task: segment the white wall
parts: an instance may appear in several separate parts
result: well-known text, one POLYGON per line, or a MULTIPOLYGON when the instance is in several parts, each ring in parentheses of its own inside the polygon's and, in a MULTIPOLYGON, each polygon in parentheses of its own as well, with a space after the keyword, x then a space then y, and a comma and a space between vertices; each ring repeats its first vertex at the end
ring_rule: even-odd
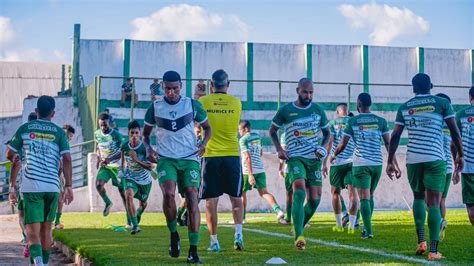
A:
MULTIPOLYGON (((17 116, 21 114, 23 109, 23 99, 30 95, 38 96, 45 95, 55 96, 61 89, 61 64, 55 63, 33 62, 0 62, 0 117, 4 117, 17 116)), ((66 87, 69 81, 66 78, 65 85, 66 87)), ((67 64, 66 69, 67 72, 67 64)))
POLYGON ((15 133, 17 128, 22 124, 22 117, 20 116, 16 116, 14 117, 10 117, 0 118, 0 162, 6 160, 5 154, 6 150, 6 145, 4 145, 7 141, 11 140, 11 139, 15 133))

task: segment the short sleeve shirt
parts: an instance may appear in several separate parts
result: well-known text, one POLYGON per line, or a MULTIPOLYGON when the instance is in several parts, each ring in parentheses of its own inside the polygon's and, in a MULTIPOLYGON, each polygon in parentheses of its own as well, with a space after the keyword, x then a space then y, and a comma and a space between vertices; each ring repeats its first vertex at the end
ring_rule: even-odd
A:
POLYGON ((464 155, 464 167, 462 173, 470 174, 474 173, 474 106, 471 106, 457 112, 456 115, 456 121, 457 125, 461 132, 461 136, 463 145, 464 155))
POLYGON ((443 146, 444 141, 443 126, 445 120, 455 116, 451 105, 447 99, 431 95, 418 95, 400 106, 397 113, 395 124, 403 126, 408 130, 408 138, 409 142, 407 148, 407 155, 406 160, 407 164, 411 164, 436 161, 439 160, 445 160, 445 154, 443 146))
POLYGON ((148 162, 146 158, 147 154, 145 147, 141 141, 137 147, 131 147, 129 141, 126 142, 121 145, 121 152, 123 153, 126 163, 126 167, 124 170, 125 178, 132 180, 138 184, 142 185, 146 185, 152 182, 151 176, 149 170, 146 169, 132 159, 129 154, 132 150, 136 152, 137 159, 143 162, 148 162))
POLYGON ((278 110, 272 121, 272 124, 278 127, 284 127, 286 150, 289 157, 300 157, 312 159, 316 159, 315 151, 321 144, 322 136, 321 129, 327 128, 329 125, 325 112, 318 104, 314 103, 309 104, 307 107, 303 108, 296 106, 294 102, 285 105, 278 110))
POLYGON ((355 148, 353 163, 353 166, 377 166, 383 164, 383 157, 381 149, 381 143, 383 135, 389 134, 389 130, 385 119, 371 113, 363 113, 350 118, 344 130, 344 135, 350 136, 354 140, 355 148))
POLYGON ((253 174, 256 174, 265 172, 263 162, 261 156, 262 149, 261 140, 260 136, 254 132, 250 132, 239 139, 242 163, 243 174, 249 174, 245 159, 246 158, 243 153, 247 151, 249 152, 251 161, 252 171, 253 174))
MULTIPOLYGON (((120 153, 120 149, 122 142, 122 136, 117 130, 113 129, 110 130, 109 133, 105 134, 99 129, 94 134, 95 140, 97 144, 98 149, 100 153, 100 158, 103 160, 115 156, 120 153)), ((109 162, 108 166, 113 167, 120 167, 120 156, 117 157, 119 158, 109 162)))
POLYGON ((133 89, 133 85, 134 87, 133 83, 131 84, 124 83, 122 86, 122 90, 126 93, 131 93, 133 89))
MULTIPOLYGON (((331 154, 335 154, 334 153, 337 147, 341 141, 344 135, 343 133, 348 121, 350 117, 347 116, 343 117, 338 117, 335 119, 330 121, 329 124, 330 131, 333 139, 331 150, 331 154)), ((353 156, 355 145, 353 140, 351 136, 348 143, 343 152, 340 153, 335 159, 334 165, 341 165, 353 162, 353 156)))
POLYGON ((24 124, 18 129, 8 145, 10 149, 17 153, 24 151, 24 165, 21 184, 21 192, 25 193, 34 192, 60 192, 60 182, 58 174, 61 156, 66 153, 70 153, 69 146, 66 134, 62 128, 49 121, 38 119, 24 124))

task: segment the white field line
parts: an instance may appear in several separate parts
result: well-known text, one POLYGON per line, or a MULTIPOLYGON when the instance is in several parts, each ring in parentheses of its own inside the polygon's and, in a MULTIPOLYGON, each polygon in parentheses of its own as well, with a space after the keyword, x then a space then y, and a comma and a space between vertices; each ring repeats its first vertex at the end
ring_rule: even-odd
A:
MULTIPOLYGON (((403 260, 414 263, 432 264, 433 262, 429 261, 425 259, 419 259, 399 254, 389 253, 382 251, 373 249, 354 246, 343 244, 336 242, 331 242, 318 239, 310 238, 305 238, 306 241, 332 247, 341 248, 356 251, 368 253, 381 256, 403 260)), ((244 231, 247 231, 275 237, 283 238, 294 239, 294 236, 257 229, 248 228, 244 227, 244 231)), ((226 227, 233 227, 228 225, 223 225, 226 227)))

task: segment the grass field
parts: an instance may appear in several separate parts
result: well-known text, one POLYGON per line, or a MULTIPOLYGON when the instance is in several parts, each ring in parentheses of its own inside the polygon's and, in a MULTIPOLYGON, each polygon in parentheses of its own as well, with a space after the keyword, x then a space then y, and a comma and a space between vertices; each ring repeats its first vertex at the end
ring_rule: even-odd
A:
MULTIPOLYGON (((220 214, 219 240, 223 251, 219 253, 209 253, 205 250, 209 244, 209 235, 204 226, 201 231, 201 239, 199 254, 204 263, 215 264, 263 264, 272 257, 280 257, 290 264, 365 264, 374 263, 417 264, 426 262, 426 256, 414 256, 417 241, 411 214, 405 211, 375 211, 373 220, 375 238, 371 240, 360 240, 360 234, 334 233, 331 229, 334 224, 334 216, 330 213, 316 213, 311 222, 311 227, 304 232, 308 242, 306 251, 297 251, 293 246, 293 238, 290 231, 291 227, 276 224, 274 214, 248 214, 244 230, 244 239, 245 251, 241 252, 233 251, 232 246, 234 230, 229 223, 232 217, 228 214, 220 214)), ((180 226, 182 253, 180 259, 170 258, 168 254, 169 235, 163 213, 144 213, 141 224, 142 232, 136 235, 122 232, 116 232, 106 227, 111 224, 116 225, 124 225, 124 213, 114 213, 107 217, 97 213, 75 213, 63 215, 64 230, 54 230, 54 237, 93 261, 97 265, 181 264, 185 262, 188 246, 187 229, 180 226)), ((474 264, 474 229, 469 223, 465 210, 449 210, 447 216, 449 224, 445 240, 440 243, 439 249, 447 258, 441 263, 452 264, 474 264)))

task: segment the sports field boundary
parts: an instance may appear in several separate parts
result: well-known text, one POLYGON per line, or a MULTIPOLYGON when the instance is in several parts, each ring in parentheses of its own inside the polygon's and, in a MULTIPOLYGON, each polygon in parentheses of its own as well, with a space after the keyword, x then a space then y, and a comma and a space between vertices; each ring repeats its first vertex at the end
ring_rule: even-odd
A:
POLYGON ((72 265, 83 266, 92 266, 95 264, 90 260, 82 256, 76 251, 60 241, 56 240, 54 240, 54 246, 58 248, 60 251, 62 253, 69 259, 73 261, 72 265))
MULTIPOLYGON (((332 247, 348 249, 349 250, 362 252, 396 259, 403 260, 413 263, 433 264, 435 263, 425 259, 421 259, 415 258, 409 256, 392 253, 389 253, 379 250, 348 245, 335 242, 326 241, 318 239, 305 237, 305 240, 309 242, 332 247)), ((285 234, 272 232, 258 229, 248 228, 244 227, 243 230, 246 231, 265 235, 282 238, 294 239, 294 236, 285 234)), ((233 227, 230 225, 223 225, 226 227, 233 227)))

